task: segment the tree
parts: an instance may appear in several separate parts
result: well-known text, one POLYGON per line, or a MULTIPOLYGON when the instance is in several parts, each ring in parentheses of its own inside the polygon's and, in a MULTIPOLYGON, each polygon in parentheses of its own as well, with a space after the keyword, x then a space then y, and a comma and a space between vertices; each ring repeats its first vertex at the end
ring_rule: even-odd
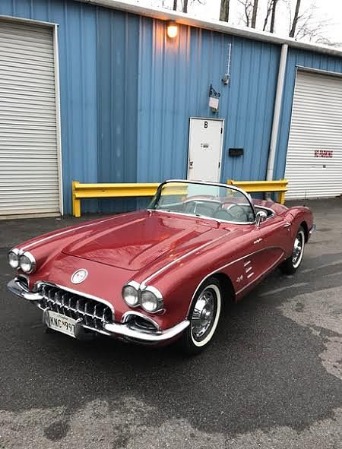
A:
POLYGON ((229 20, 230 4, 230 0, 221 0, 220 7, 220 15, 219 20, 221 21, 228 22, 229 20))
POLYGON ((296 5, 295 12, 292 23, 289 35, 289 37, 295 37, 297 25, 300 17, 299 14, 301 4, 301 0, 296 0, 296 5))
POLYGON ((258 4, 259 0, 254 0, 254 2, 252 12, 251 26, 252 28, 256 28, 256 21, 258 9, 258 4))
POLYGON ((301 11, 301 7, 302 5, 301 0, 296 0, 294 16, 292 20, 290 19, 289 37, 299 40, 304 40, 312 42, 323 43, 330 45, 334 45, 324 36, 326 27, 329 25, 329 21, 320 19, 316 6, 314 2, 305 10, 301 11))
POLYGON ((239 3, 243 6, 244 12, 244 21, 246 26, 249 27, 256 28, 256 24, 258 9, 259 0, 238 0, 239 3))
MULTIPOLYGON (((189 0, 184 0, 182 1, 182 5, 181 9, 183 11, 181 12, 188 13, 188 10, 189 0)), ((177 11, 178 7, 178 0, 173 0, 173 8, 171 8, 175 11, 177 11)), ((206 0, 192 0, 191 3, 195 3, 204 4, 202 3, 206 0)))

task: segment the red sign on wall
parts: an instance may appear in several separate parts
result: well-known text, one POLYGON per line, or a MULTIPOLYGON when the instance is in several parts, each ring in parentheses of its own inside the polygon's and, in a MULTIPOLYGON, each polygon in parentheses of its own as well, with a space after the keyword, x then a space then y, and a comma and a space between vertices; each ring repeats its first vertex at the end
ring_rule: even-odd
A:
POLYGON ((314 150, 314 157, 327 158, 332 158, 333 156, 333 150, 314 150))

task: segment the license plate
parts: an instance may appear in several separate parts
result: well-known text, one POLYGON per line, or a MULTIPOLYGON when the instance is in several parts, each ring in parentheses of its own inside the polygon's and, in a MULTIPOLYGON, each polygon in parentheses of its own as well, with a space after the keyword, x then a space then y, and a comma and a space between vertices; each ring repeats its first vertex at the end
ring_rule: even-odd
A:
POLYGON ((75 328, 76 320, 73 319, 62 314, 57 313, 52 311, 48 311, 48 316, 47 323, 48 327, 52 329, 73 337, 75 337, 75 328))

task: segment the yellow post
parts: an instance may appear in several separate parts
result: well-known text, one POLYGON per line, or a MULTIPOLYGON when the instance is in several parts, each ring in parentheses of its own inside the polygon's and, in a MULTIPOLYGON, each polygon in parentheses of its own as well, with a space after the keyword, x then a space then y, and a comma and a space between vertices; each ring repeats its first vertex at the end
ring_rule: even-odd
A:
POLYGON ((286 192, 284 190, 283 192, 279 192, 278 197, 278 199, 280 204, 284 204, 285 202, 285 196, 286 192))
POLYGON ((75 192, 76 186, 80 183, 77 181, 72 181, 72 204, 73 216, 79 218, 81 215, 81 203, 80 199, 77 199, 76 196, 75 192))

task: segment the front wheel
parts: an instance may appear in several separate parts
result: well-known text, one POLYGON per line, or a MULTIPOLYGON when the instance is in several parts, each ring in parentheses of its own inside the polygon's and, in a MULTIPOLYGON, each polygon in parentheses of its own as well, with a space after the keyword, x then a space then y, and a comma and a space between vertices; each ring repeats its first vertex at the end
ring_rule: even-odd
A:
POLYGON ((294 243, 293 250, 291 256, 283 262, 280 266, 281 270, 286 274, 292 274, 296 272, 300 265, 302 261, 304 251, 305 241, 305 234, 304 230, 301 226, 298 230, 294 243))
POLYGON ((216 278, 209 278, 200 288, 192 303, 188 317, 190 324, 186 330, 185 330, 181 340, 181 344, 184 351, 189 354, 198 354, 209 344, 213 337, 219 321, 222 305, 222 296, 220 284, 216 278))

